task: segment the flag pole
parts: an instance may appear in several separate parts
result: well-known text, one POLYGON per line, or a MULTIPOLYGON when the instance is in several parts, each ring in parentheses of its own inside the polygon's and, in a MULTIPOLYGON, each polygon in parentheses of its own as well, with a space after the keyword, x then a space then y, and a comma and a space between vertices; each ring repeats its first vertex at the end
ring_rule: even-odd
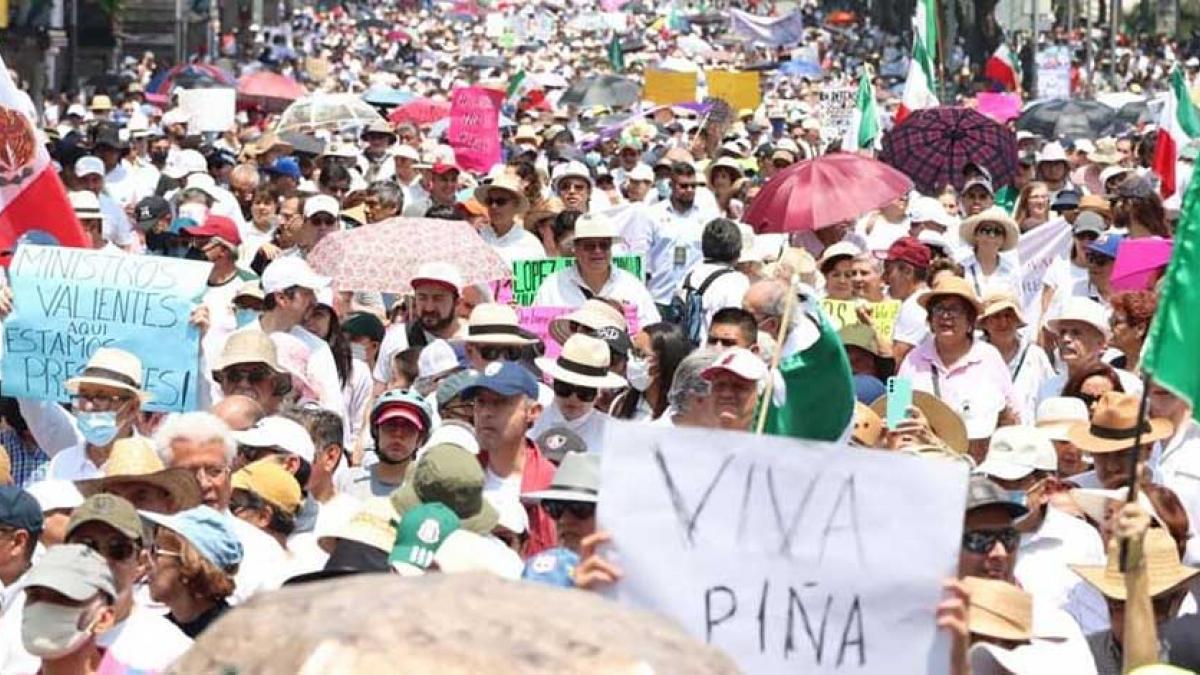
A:
MULTIPOLYGON (((1133 448, 1129 462, 1129 477, 1127 487, 1127 498, 1126 503, 1136 503, 1137 499, 1138 477, 1138 468, 1141 456, 1142 437, 1148 408, 1148 401, 1150 389, 1150 373, 1144 371, 1142 379, 1143 388, 1138 408, 1137 419, 1137 428, 1133 448)), ((1129 553, 1128 540, 1123 540, 1120 547, 1120 570, 1123 574, 1129 571, 1129 553)))
POLYGON ((797 290, 798 274, 793 273, 788 282, 788 292, 777 337, 776 347, 772 356, 761 401, 758 420, 755 426, 755 434, 762 434, 773 395, 774 373, 779 365, 781 355, 791 322, 791 318, 797 299, 797 290))

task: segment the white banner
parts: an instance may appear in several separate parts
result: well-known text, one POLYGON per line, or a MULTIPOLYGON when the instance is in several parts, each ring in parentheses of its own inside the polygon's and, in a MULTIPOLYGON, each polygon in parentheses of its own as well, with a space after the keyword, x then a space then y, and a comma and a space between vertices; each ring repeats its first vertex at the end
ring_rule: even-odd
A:
POLYGON ((1041 322, 1041 301, 1043 284, 1046 273, 1053 262, 1069 256, 1072 243, 1072 226, 1061 218, 1056 218, 1021 235, 1018 245, 1018 253, 1021 264, 1021 281, 1020 298, 1025 319, 1029 326, 1039 326, 1041 322))
POLYGON ((1071 98, 1070 81, 1071 50, 1066 46, 1059 45, 1040 50, 1037 55, 1037 99, 1071 98))
POLYGON ((189 115, 189 133, 211 132, 223 132, 231 129, 235 126, 236 98, 236 90, 232 88, 186 89, 179 92, 179 107, 189 115))
POLYGON ((694 636, 726 651, 746 673, 945 673, 949 667, 949 642, 935 627, 935 608, 942 597, 942 580, 955 574, 965 505, 967 471, 965 464, 745 433, 652 426, 612 421, 603 459, 599 527, 612 533, 613 545, 606 553, 625 573, 612 592, 617 599, 673 618, 694 636))

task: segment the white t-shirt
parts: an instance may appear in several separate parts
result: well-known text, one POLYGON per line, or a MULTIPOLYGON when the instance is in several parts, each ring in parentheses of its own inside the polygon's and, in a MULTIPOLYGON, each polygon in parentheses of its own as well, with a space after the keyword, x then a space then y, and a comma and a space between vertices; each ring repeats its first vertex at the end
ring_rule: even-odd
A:
POLYGON ((546 257, 545 249, 541 241, 533 234, 520 225, 514 224, 510 230, 503 235, 497 235, 490 226, 484 227, 480 233, 483 239, 507 262, 522 259, 537 259, 546 257))
POLYGON ((856 233, 865 239, 869 252, 886 252, 896 240, 909 235, 910 229, 910 222, 906 217, 900 223, 891 223, 884 216, 877 212, 873 212, 860 219, 855 228, 856 233))
POLYGON ((552 404, 545 409, 529 432, 529 436, 535 438, 551 427, 560 426, 568 428, 575 432, 584 442, 589 452, 595 453, 603 450, 606 426, 610 419, 609 415, 598 410, 593 410, 580 419, 576 420, 566 420, 557 405, 552 404))
POLYGON ((252 525, 230 514, 226 514, 231 526, 243 547, 243 558, 235 578, 235 590, 228 599, 229 605, 235 605, 245 601, 257 592, 277 589, 284 580, 280 577, 287 570, 288 558, 286 552, 274 538, 252 525))
POLYGON ((128 617, 98 637, 97 644, 108 650, 109 655, 119 663, 133 670, 163 672, 189 649, 193 641, 168 619, 135 604, 128 617))
POLYGON ((914 347, 922 342, 929 334, 927 318, 927 311, 919 303, 919 298, 926 293, 926 288, 911 294, 902 302, 894 324, 892 338, 893 342, 901 342, 914 347))
MULTIPOLYGON (((743 298, 750 285, 749 279, 742 273, 735 270, 722 274, 714 279, 702 295, 701 302, 705 314, 700 336, 701 345, 705 342, 708 328, 711 324, 715 313, 721 309, 729 307, 741 307, 743 298)), ((685 275, 680 285, 679 294, 686 299, 686 287, 689 286, 698 291, 711 276, 724 269, 729 269, 729 265, 701 262, 685 275)))

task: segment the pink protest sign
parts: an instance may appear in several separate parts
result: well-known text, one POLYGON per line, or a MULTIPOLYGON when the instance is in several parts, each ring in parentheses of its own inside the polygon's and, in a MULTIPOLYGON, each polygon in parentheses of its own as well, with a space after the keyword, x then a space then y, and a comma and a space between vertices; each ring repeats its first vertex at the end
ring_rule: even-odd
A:
POLYGON ((1019 94, 1011 93, 1002 93, 982 92, 976 95, 976 107, 977 111, 1001 123, 1005 123, 1009 120, 1019 117, 1021 112, 1021 98, 1019 94))
POLYGON ((455 152, 456 163, 463 170, 479 173, 485 173, 501 160, 501 149, 499 129, 499 114, 504 95, 499 91, 482 87, 455 88, 452 95, 448 141, 455 152))
MULTIPOLYGON (((519 324, 524 328, 536 334, 544 343, 547 357, 555 358, 561 353, 561 345, 550 335, 550 325, 553 320, 571 312, 577 308, 556 306, 535 306, 531 307, 517 307, 519 324)), ((629 327, 629 335, 635 334, 638 330, 636 306, 628 304, 623 304, 624 314, 629 327)))

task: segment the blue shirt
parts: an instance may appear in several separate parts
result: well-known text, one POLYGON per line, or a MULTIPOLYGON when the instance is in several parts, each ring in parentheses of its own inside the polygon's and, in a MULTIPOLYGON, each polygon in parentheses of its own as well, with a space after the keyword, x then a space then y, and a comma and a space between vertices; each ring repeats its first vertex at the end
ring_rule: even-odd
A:
POLYGON ((8 452, 10 460, 12 477, 15 485, 24 488, 31 484, 45 479, 50 461, 50 457, 35 444, 28 444, 23 441, 19 433, 12 429, 6 429, 0 433, 0 443, 8 452))

